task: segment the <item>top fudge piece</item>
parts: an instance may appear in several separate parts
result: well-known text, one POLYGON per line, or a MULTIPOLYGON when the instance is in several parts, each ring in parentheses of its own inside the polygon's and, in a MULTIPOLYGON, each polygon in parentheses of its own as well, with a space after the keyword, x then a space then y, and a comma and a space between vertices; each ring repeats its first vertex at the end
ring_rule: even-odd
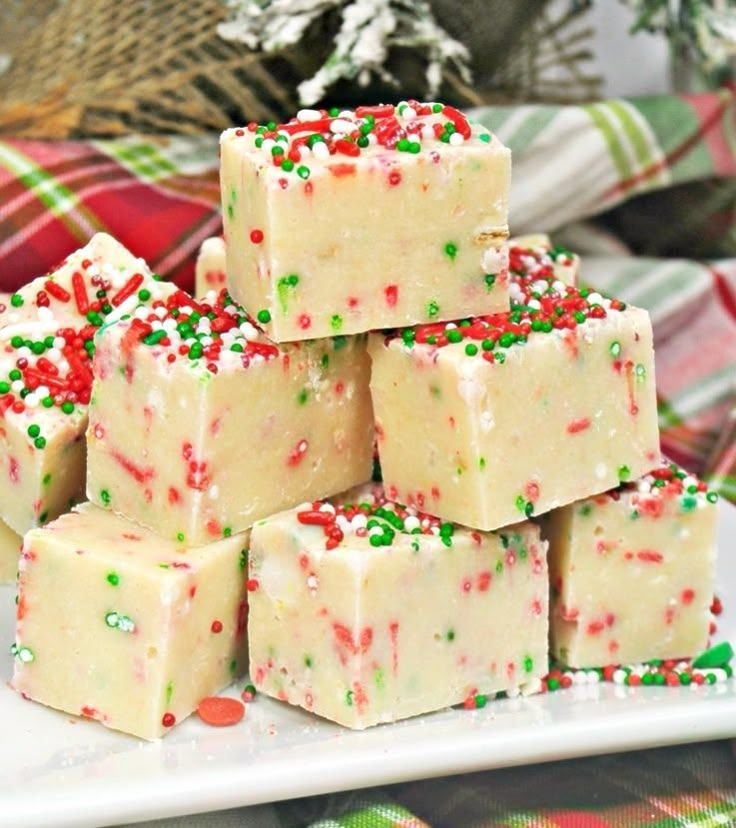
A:
POLYGON ((460 523, 487 531, 616 486, 624 472, 634 478, 650 470, 660 460, 651 325, 647 312, 589 291, 568 286, 555 278, 552 267, 535 265, 511 273, 512 312, 369 335, 369 351, 373 360, 371 384, 382 473, 388 496, 460 523))
POLYGON ((152 309, 141 309, 130 319, 107 327, 96 338, 95 376, 88 433, 88 499, 109 508, 165 536, 196 546, 248 528, 254 521, 311 497, 329 496, 371 478, 373 444, 373 420, 368 385, 370 368, 364 337, 341 337, 283 346, 274 345, 225 291, 197 300, 180 291, 152 309))
POLYGON ((228 287, 233 297, 259 318, 275 341, 301 340, 448 319, 508 308, 506 263, 507 207, 510 173, 510 153, 493 134, 448 105, 405 102, 395 106, 358 107, 355 111, 302 110, 289 123, 226 130, 221 137, 221 184, 227 256, 228 287))
POLYGON ((170 286, 153 275, 144 260, 136 257, 112 237, 103 233, 96 233, 86 245, 68 256, 51 274, 34 279, 9 297, 9 301, 0 305, 0 335, 12 335, 18 325, 25 331, 29 324, 43 324, 53 329, 47 332, 53 334, 56 328, 66 326, 80 328, 88 324, 98 326, 130 311, 140 302, 168 294, 171 290, 170 286))

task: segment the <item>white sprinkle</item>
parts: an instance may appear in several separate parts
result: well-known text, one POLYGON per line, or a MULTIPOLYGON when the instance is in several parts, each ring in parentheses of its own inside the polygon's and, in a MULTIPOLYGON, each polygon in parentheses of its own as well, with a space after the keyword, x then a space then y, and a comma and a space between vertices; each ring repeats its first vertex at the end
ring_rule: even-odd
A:
POLYGON ((19 393, 25 387, 24 383, 22 379, 18 379, 11 383, 11 388, 14 392, 19 393))
POLYGON ((319 511, 326 512, 330 513, 334 515, 336 511, 335 507, 330 503, 326 502, 321 505, 319 511))
POLYGON ((618 669, 614 671, 612 678, 615 684, 624 684, 627 673, 622 669, 618 669))
POLYGON ((425 124, 422 128, 420 134, 423 139, 432 139, 434 136, 434 132, 433 128, 429 124, 425 124))
POLYGON ((450 145, 455 146, 459 146, 465 143, 465 139, 459 132, 454 132, 450 137, 449 141, 450 145))
POLYGON ((361 513, 357 513, 352 519, 351 524, 353 531, 360 529, 364 529, 366 527, 368 518, 365 514, 361 513))
POLYGON ((49 307, 38 307, 38 320, 45 322, 50 321, 53 317, 53 313, 49 307))
POLYGON ((355 122, 346 119, 338 118, 330 122, 330 132, 337 134, 343 134, 352 132, 356 126, 355 122))
POLYGON ((208 492, 210 499, 215 500, 219 498, 219 488, 217 484, 212 484, 209 489, 208 492))
POLYGON ((312 591, 316 591, 319 585, 319 581, 316 575, 311 575, 306 578, 307 587, 312 591))
POLYGON ((269 138, 262 141, 261 150, 264 154, 268 154, 270 155, 272 147, 276 146, 276 143, 273 139, 269 138))
POLYGON ((329 149, 326 143, 321 141, 315 143, 312 147, 312 153, 316 160, 323 161, 329 159, 330 155, 329 149))
POLYGON ((412 515, 408 515, 404 522, 405 530, 410 533, 415 529, 420 528, 420 521, 417 517, 412 515))
POLYGON ((595 472, 595 476, 599 479, 605 478, 607 471, 607 467, 605 463, 599 462, 601 463, 596 464, 594 472, 595 472))

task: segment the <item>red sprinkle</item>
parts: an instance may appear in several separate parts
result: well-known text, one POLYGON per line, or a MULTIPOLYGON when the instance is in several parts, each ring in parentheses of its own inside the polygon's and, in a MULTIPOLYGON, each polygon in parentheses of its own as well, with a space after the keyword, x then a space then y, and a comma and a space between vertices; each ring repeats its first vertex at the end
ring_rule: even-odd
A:
POLYGON ((240 700, 226 697, 210 696, 200 700, 197 709, 198 715, 207 724, 217 727, 231 726, 238 723, 243 719, 245 712, 245 707, 240 700))
POLYGON ((223 629, 223 625, 221 621, 217 620, 214 620, 211 625, 211 629, 212 633, 217 634, 221 633, 223 629))
POLYGON ((174 726, 176 722, 176 717, 170 712, 168 712, 163 715, 162 720, 162 726, 169 728, 174 726))
POLYGON ((250 234, 250 239, 253 244, 259 244, 263 241, 264 237, 263 232, 259 229, 253 229, 250 234))

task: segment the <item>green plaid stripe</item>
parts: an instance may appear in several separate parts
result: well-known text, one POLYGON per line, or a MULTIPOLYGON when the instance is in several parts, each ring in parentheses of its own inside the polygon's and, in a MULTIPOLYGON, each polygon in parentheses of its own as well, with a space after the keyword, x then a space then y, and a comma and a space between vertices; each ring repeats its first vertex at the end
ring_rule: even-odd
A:
POLYGON ((152 142, 136 140, 123 139, 118 141, 105 141, 100 147, 126 169, 143 182, 152 183, 168 177, 180 171, 177 165, 163 155, 161 151, 152 142))

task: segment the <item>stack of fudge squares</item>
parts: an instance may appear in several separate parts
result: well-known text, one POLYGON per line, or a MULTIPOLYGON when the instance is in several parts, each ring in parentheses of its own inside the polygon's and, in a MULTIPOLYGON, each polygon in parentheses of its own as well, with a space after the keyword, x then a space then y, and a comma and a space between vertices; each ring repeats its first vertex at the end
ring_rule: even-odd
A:
POLYGON ((208 241, 199 259, 197 299, 158 279, 110 237, 97 236, 56 271, 14 294, 1 318, 3 518, 9 529, 8 558, 15 569, 20 534, 25 534, 19 568, 14 687, 26 697, 147 739, 159 738, 196 709, 200 701, 246 674, 259 691, 354 729, 490 696, 540 690, 552 656, 572 668, 695 656, 707 644, 713 588, 716 499, 699 480, 660 458, 651 325, 646 312, 576 285, 578 257, 535 236, 508 243, 509 152, 491 132, 448 105, 411 102, 346 111, 302 110, 291 121, 227 130, 220 141, 224 238, 208 241), (370 482, 376 443, 384 482, 370 482))

